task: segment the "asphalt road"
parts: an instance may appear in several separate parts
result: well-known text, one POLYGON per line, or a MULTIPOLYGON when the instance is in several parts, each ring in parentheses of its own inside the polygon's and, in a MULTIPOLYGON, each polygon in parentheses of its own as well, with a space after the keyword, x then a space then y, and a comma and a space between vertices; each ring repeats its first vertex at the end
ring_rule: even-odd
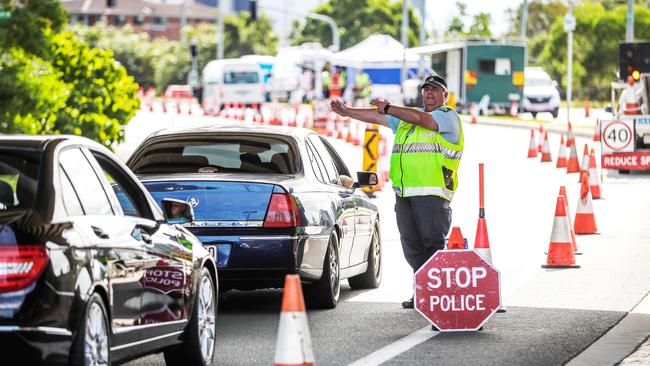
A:
MULTIPOLYGON (((526 159, 530 131, 525 129, 465 124, 466 146, 460 173, 460 186, 452 205, 454 212, 453 225, 459 225, 472 245, 478 212, 478 162, 486 163, 486 208, 493 262, 501 273, 502 298, 508 312, 494 315, 480 332, 454 333, 429 333, 424 341, 385 361, 386 365, 465 364, 498 365, 512 364, 539 365, 564 364, 578 355, 616 326, 648 293, 650 281, 647 265, 650 261, 650 232, 647 225, 650 197, 647 192, 650 173, 620 175, 616 172, 604 172, 601 188, 604 199, 593 201, 599 235, 578 236, 578 244, 584 253, 576 258, 581 269, 552 270, 542 269, 549 240, 559 185, 566 185, 571 212, 575 214, 579 188, 577 174, 568 175, 551 164, 526 159)), ((368 291, 344 290, 338 308, 331 310, 307 311, 317 365, 348 365, 427 327, 428 322, 415 312, 401 309, 399 302, 411 296, 411 272, 402 255, 393 210, 394 199, 389 186, 374 199, 381 211, 384 252, 384 278, 379 289, 368 291)), ((251 292, 229 292, 221 296, 215 365, 270 365, 273 361, 281 297, 279 289, 251 292)), ((127 132, 127 144, 121 150, 124 156, 137 141, 137 137, 146 135, 148 129, 165 127, 165 118, 154 114, 138 116, 129 126, 133 133, 127 132)), ((361 169, 361 149, 335 140, 335 146, 353 171, 361 169)), ((129 365, 164 365, 162 355, 152 355, 129 363, 129 365)), ((559 135, 549 134, 553 158, 557 158, 559 135)), ((627 349, 619 360, 634 350, 644 339, 627 340, 627 349)), ((175 125, 196 122, 177 116, 172 120, 175 125)), ((583 144, 592 142, 578 137, 578 152, 581 159, 583 144)), ((645 306, 640 312, 650 315, 650 306, 645 306)))

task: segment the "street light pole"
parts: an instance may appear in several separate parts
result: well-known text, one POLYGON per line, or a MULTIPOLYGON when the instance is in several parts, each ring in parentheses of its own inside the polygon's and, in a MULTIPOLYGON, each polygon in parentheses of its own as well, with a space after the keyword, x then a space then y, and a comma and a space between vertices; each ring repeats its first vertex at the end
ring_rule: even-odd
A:
POLYGON ((527 28, 528 8, 528 2, 529 1, 525 0, 523 2, 522 19, 520 27, 520 38, 525 41, 527 36, 527 28))
POLYGON ((219 0, 217 32, 217 51, 216 58, 220 60, 224 58, 224 15, 225 9, 223 0, 219 0))
POLYGON ((406 62, 406 50, 408 47, 408 0, 403 0, 402 9, 401 35, 401 42, 404 48, 403 53, 403 61, 401 73, 401 78, 400 80, 403 89, 403 84, 407 77, 406 62))
POLYGON ((185 42, 185 38, 183 30, 184 30, 187 25, 187 0, 183 0, 182 4, 181 5, 181 9, 180 30, 180 40, 181 44, 185 42))
POLYGON ((568 19, 565 19, 565 27, 568 31, 568 54, 567 77, 567 118, 570 122, 570 113, 572 105, 572 73, 573 51, 573 32, 575 25, 575 19, 573 14, 574 10, 574 6, 573 1, 570 1, 569 8, 568 19))
POLYGON ((634 0, 628 0, 627 3, 626 26, 626 42, 630 43, 634 41, 634 0))

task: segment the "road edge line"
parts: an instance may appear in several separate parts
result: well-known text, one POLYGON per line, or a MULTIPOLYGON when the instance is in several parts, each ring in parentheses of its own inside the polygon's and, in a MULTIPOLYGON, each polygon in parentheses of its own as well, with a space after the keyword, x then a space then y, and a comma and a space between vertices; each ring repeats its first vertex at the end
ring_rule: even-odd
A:
POLYGON ((438 332, 432 331, 431 326, 429 325, 402 338, 397 341, 379 349, 347 365, 350 366, 377 366, 422 343, 429 339, 441 334, 438 332))

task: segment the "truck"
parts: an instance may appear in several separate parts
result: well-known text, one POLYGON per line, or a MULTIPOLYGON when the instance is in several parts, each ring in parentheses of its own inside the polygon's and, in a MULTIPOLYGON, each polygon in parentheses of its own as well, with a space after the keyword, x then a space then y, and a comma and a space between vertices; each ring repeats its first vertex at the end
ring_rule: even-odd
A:
POLYGON ((612 104, 609 110, 612 114, 612 118, 608 120, 602 120, 600 124, 601 146, 601 165, 603 169, 610 169, 617 170, 622 174, 627 174, 633 170, 650 170, 650 42, 619 43, 619 79, 611 83, 611 92, 612 104))
POLYGON ((476 103, 483 114, 490 112, 506 114, 515 102, 517 106, 521 103, 524 84, 524 72, 526 49, 526 44, 511 42, 511 43, 489 40, 466 40, 468 41, 443 43, 408 49, 425 57, 426 66, 447 80, 449 92, 453 93, 458 109, 466 111, 472 103, 476 103))

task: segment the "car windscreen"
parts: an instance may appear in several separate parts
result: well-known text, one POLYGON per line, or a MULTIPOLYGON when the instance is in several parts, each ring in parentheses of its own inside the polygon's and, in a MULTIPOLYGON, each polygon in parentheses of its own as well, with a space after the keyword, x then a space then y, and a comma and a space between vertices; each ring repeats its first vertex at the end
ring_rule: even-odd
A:
POLYGON ((553 84, 552 80, 549 76, 542 74, 535 74, 531 75, 525 75, 525 80, 524 82, 525 86, 529 87, 548 86, 552 86, 553 84))
POLYGON ((225 71, 224 74, 224 84, 255 84, 259 83, 259 76, 258 72, 254 71, 225 71))
POLYGON ((237 136, 226 136, 203 141, 195 139, 173 139, 147 144, 134 154, 134 160, 129 163, 129 167, 137 174, 194 173, 240 173, 297 174, 296 152, 294 146, 283 139, 265 135, 241 135, 237 136))
POLYGON ((40 152, 35 150, 31 150, 9 149, 0 147, 0 210, 25 209, 32 208, 35 201, 36 191, 38 183, 38 176, 40 164, 40 152))

